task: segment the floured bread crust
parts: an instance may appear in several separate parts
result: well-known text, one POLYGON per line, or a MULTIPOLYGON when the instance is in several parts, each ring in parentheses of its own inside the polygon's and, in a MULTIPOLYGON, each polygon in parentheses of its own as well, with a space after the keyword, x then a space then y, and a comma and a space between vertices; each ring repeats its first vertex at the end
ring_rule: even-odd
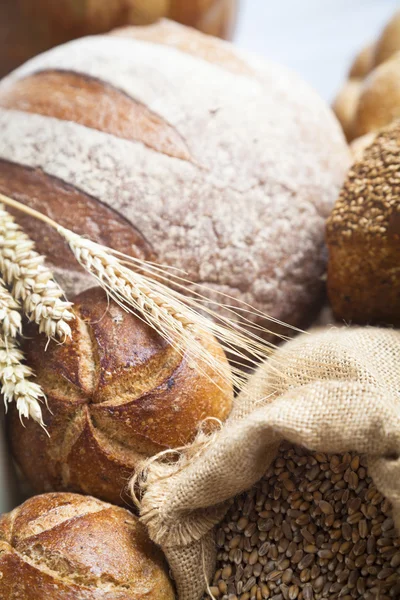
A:
MULTIPOLYGON (((134 227, 158 261, 185 269, 189 279, 208 285, 211 297, 222 291, 277 318, 299 326, 309 319, 319 302, 323 286, 321 278, 325 268, 324 223, 335 200, 349 162, 348 148, 331 112, 310 89, 287 70, 240 53, 230 45, 164 22, 149 28, 147 39, 135 39, 135 27, 115 35, 86 38, 61 46, 28 62, 0 83, 0 159, 47 175, 58 185, 60 181, 97 200, 134 227), (45 99, 42 84, 48 93, 45 99)), ((62 223, 66 214, 51 200, 45 209, 62 223)), ((76 228, 90 228, 97 216, 91 214, 77 220, 76 228)), ((12 193, 12 176, 0 183, 0 191, 12 193)), ((16 193, 23 202, 32 203, 31 195, 23 191, 16 193)), ((64 281, 76 290, 77 278, 71 275, 64 281)), ((135 255, 142 251, 134 240, 130 251, 135 255)), ((40 248, 43 228, 40 224, 36 238, 40 248)), ((137 37, 145 37, 143 28, 137 28, 137 37)))

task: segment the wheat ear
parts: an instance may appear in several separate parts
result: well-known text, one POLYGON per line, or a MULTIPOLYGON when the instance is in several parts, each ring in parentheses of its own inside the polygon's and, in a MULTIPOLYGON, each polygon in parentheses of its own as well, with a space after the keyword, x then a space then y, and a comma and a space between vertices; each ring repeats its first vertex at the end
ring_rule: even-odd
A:
MULTIPOLYGON (((134 312, 140 318, 146 322, 174 347, 179 353, 188 357, 193 367, 210 378, 210 371, 215 374, 214 382, 223 379, 235 385, 239 391, 249 376, 243 370, 243 365, 249 366, 249 362, 255 364, 269 356, 274 345, 266 343, 262 338, 263 333, 271 333, 261 326, 251 324, 244 316, 245 326, 241 325, 242 314, 235 313, 227 304, 216 304, 234 313, 234 319, 230 319, 209 308, 205 303, 205 297, 196 297, 184 295, 177 289, 172 289, 161 281, 168 281, 167 268, 133 258, 82 237, 63 227, 47 216, 11 198, 0 194, 0 201, 45 223, 57 231, 67 242, 76 259, 83 267, 107 292, 109 296, 126 310, 134 312), (198 333, 213 335, 217 337, 223 349, 229 354, 231 370, 223 358, 216 358, 202 343, 198 333)), ((254 312, 248 305, 243 304, 242 308, 243 314, 254 312)), ((279 366, 269 361, 271 371, 279 370, 279 366)), ((177 287, 188 289, 188 285, 176 281, 177 287)), ((267 321, 269 318, 261 313, 254 313, 267 321)))
POLYGON ((12 296, 6 287, 3 281, 0 277, 0 320, 2 328, 2 335, 0 335, 0 374, 1 390, 4 400, 6 411, 10 402, 15 401, 21 419, 31 417, 44 428, 42 413, 39 401, 46 398, 39 385, 28 379, 34 375, 32 370, 21 362, 24 358, 16 339, 17 334, 21 333, 22 323, 21 325, 20 305, 12 296))
POLYGON ((51 272, 44 264, 45 258, 37 253, 34 249, 34 244, 18 225, 13 217, 0 205, 0 269, 6 282, 12 289, 12 295, 17 300, 21 300, 23 309, 29 320, 34 321, 39 325, 39 331, 52 338, 64 339, 71 336, 71 330, 68 322, 72 320, 74 316, 70 309, 72 304, 63 300, 63 291, 54 280, 51 272))

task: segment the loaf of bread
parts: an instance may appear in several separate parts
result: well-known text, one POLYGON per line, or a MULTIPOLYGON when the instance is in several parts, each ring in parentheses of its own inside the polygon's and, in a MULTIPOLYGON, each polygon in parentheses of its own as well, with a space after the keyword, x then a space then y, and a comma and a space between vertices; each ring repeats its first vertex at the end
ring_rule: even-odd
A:
POLYGON ((0 78, 30 58, 53 47, 79 37, 107 32, 114 28, 129 25, 143 25, 156 22, 160 18, 167 17, 196 28, 206 33, 227 39, 231 38, 235 26, 239 0, 77 0, 20 0, 16 2, 12 0, 1 0, 0 5, 0 78))
POLYGON ((237 14, 238 10, 239 0, 189 0, 170 0, 170 5, 168 17, 178 22, 195 28, 207 34, 217 36, 224 39, 231 39, 236 21, 237 14))
POLYGON ((327 238, 329 254, 328 273, 328 288, 329 298, 336 317, 347 322, 378 324, 400 325, 400 203, 399 199, 400 181, 400 124, 398 120, 378 134, 372 143, 364 150, 360 159, 352 167, 327 225, 327 238))
POLYGON ((400 50, 400 10, 397 10, 384 28, 379 37, 375 46, 374 61, 375 66, 383 63, 400 50))
MULTIPOLYGON (((184 269, 189 280, 205 284, 209 295, 221 301, 218 291, 228 293, 235 300, 246 302, 280 320, 300 326, 313 317, 322 297, 323 284, 321 278, 325 268, 324 224, 343 181, 350 157, 343 135, 329 108, 301 80, 281 67, 244 55, 227 43, 173 23, 163 22, 148 29, 130 28, 114 36, 96 36, 71 42, 33 59, 0 83, 0 190, 48 214, 71 229, 126 252, 184 269)), ((18 217, 41 251, 46 254, 66 291, 76 293, 88 285, 88 279, 78 272, 60 240, 42 224, 18 217)))
POLYGON ((349 71, 349 79, 364 79, 370 72, 374 66, 375 56, 375 44, 369 44, 362 49, 356 56, 353 62, 349 71))
POLYGON ((354 114, 353 129, 353 136, 358 137, 377 130, 389 124, 395 119, 400 117, 400 51, 385 62, 373 70, 370 75, 365 81, 362 87, 357 106, 354 114))
POLYGON ((342 126, 346 139, 351 140, 353 137, 353 128, 354 116, 357 108, 362 87, 361 81, 357 79, 349 79, 343 86, 336 98, 332 106, 333 109, 338 119, 342 126))
POLYGON ((127 510, 110 505, 91 497, 65 493, 54 493, 33 497, 10 513, 0 516, 0 599, 5 600, 136 600, 148 598, 152 600, 174 600, 175 596, 172 585, 167 576, 167 567, 160 551, 150 540, 143 525, 127 510))
MULTIPOLYGON (((107 299, 105 292, 100 288, 92 288, 75 299, 76 320, 72 323, 72 339, 61 345, 52 341, 46 350, 47 339, 37 333, 35 326, 28 330, 24 348, 28 362, 35 370, 37 379, 47 396, 49 408, 43 410, 47 433, 31 419, 22 425, 17 410, 12 406, 9 415, 9 432, 12 451, 22 471, 36 491, 80 491, 118 504, 123 501, 126 485, 140 461, 163 450, 179 447, 192 441, 204 419, 211 417, 224 421, 230 412, 233 396, 232 386, 204 365, 201 375, 186 355, 182 356, 140 319, 107 299)), ((220 361, 226 361, 223 351, 216 341, 203 335, 200 342, 220 361)))

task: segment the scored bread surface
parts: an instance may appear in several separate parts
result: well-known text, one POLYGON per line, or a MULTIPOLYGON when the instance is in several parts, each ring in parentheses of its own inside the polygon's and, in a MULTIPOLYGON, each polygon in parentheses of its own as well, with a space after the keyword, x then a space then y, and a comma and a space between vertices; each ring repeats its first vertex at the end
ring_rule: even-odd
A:
MULTIPOLYGON (((318 301, 324 264, 323 224, 340 187, 349 158, 343 137, 328 108, 295 76, 280 67, 239 54, 230 46, 215 40, 215 55, 198 41, 195 46, 200 58, 183 49, 184 41, 174 42, 164 32, 160 44, 133 38, 135 28, 112 36, 95 36, 71 42, 29 61, 0 83, 0 159, 36 170, 78 189, 80 193, 93 197, 133 225, 160 261, 183 268, 191 280, 207 284, 210 295, 223 291, 276 317, 299 324, 318 301), (41 83, 48 92, 48 102, 40 93, 41 83), (76 85, 75 102, 71 93, 76 85)), ((62 223, 65 213, 50 202, 47 210, 62 223)), ((176 25, 175 39, 188 37, 187 30, 176 25)), ((21 200, 30 203, 30 196, 21 192, 21 200)), ((6 181, 0 187, 6 193, 9 185, 6 181)), ((74 292, 80 286, 72 277, 74 292)))

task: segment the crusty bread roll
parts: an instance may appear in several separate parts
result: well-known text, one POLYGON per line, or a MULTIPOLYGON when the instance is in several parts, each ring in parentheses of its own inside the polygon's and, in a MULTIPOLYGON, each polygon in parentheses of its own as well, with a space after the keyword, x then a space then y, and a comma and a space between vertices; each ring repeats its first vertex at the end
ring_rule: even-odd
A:
POLYGON ((1 0, 0 5, 0 78, 30 58, 55 46, 78 37, 106 32, 113 28, 125 25, 142 25, 153 22, 162 17, 166 17, 170 8, 170 0, 77 0, 22 0, 1 0))
MULTIPOLYGON (((118 36, 98 36, 75 41, 37 57, 3 80, 0 85, 0 190, 51 215, 61 223, 130 254, 139 254, 186 270, 188 279, 205 284, 209 294, 221 302, 220 291, 293 325, 305 325, 321 302, 325 264, 324 225, 351 159, 342 132, 328 107, 301 80, 283 68, 244 54, 225 42, 198 34, 174 23, 168 40, 165 36, 166 23, 160 23, 161 44, 157 43, 157 28, 151 27, 153 41, 143 41, 143 28, 131 28, 118 36)), ((89 285, 66 257, 65 247, 42 225, 26 219, 22 222, 40 250, 48 256, 66 292, 76 292, 89 285)))
POLYGON ((376 131, 392 122, 396 118, 400 117, 400 52, 394 55, 390 59, 373 70, 369 76, 364 82, 354 117, 353 130, 354 137, 359 137, 369 132, 376 131))
POLYGON ((366 77, 370 72, 374 66, 375 46, 374 44, 369 44, 362 49, 356 56, 351 66, 349 73, 349 78, 358 79, 362 79, 366 77))
MULTIPOLYGON (((38 334, 34 326, 30 329, 24 348, 28 362, 34 369, 48 399, 49 411, 44 406, 44 418, 49 436, 32 420, 21 425, 17 410, 11 410, 8 423, 12 450, 19 466, 36 491, 81 491, 117 504, 122 502, 126 485, 140 461, 160 451, 181 446, 192 441, 204 419, 210 417, 224 421, 231 410, 233 396, 232 385, 205 365, 201 375, 188 358, 179 354, 137 316, 126 312, 114 302, 109 304, 105 293, 101 288, 91 288, 75 300, 76 319, 72 324, 72 339, 62 345, 52 342, 46 350, 47 340, 38 334)), ((204 333, 200 341, 220 361, 226 361, 222 348, 214 339, 205 338, 204 333)))
POLYGON ((362 82, 357 79, 348 79, 345 83, 336 98, 332 106, 333 110, 342 126, 344 132, 347 139, 351 140, 353 136, 353 125, 354 117, 357 107, 362 86, 362 82))
POLYGON ((174 600, 175 596, 172 585, 167 576, 167 568, 161 553, 148 537, 145 529, 131 513, 124 509, 107 504, 94 498, 64 493, 56 493, 33 497, 10 513, 0 516, 0 599, 5 600, 136 600, 148 598, 154 600, 174 600))
POLYGON ((336 317, 347 322, 400 325, 400 213, 399 190, 400 152, 400 121, 397 121, 378 134, 372 144, 364 150, 362 157, 350 170, 346 181, 327 225, 327 240, 329 253, 328 274, 328 295, 336 317))
POLYGON ((377 41, 375 46, 374 61, 375 65, 381 64, 389 59, 394 54, 400 50, 400 10, 398 10, 386 25, 377 41))
POLYGON ((231 39, 236 21, 239 0, 189 0, 170 0, 170 7, 168 16, 172 19, 178 22, 198 29, 204 33, 220 37, 224 39, 231 39))

